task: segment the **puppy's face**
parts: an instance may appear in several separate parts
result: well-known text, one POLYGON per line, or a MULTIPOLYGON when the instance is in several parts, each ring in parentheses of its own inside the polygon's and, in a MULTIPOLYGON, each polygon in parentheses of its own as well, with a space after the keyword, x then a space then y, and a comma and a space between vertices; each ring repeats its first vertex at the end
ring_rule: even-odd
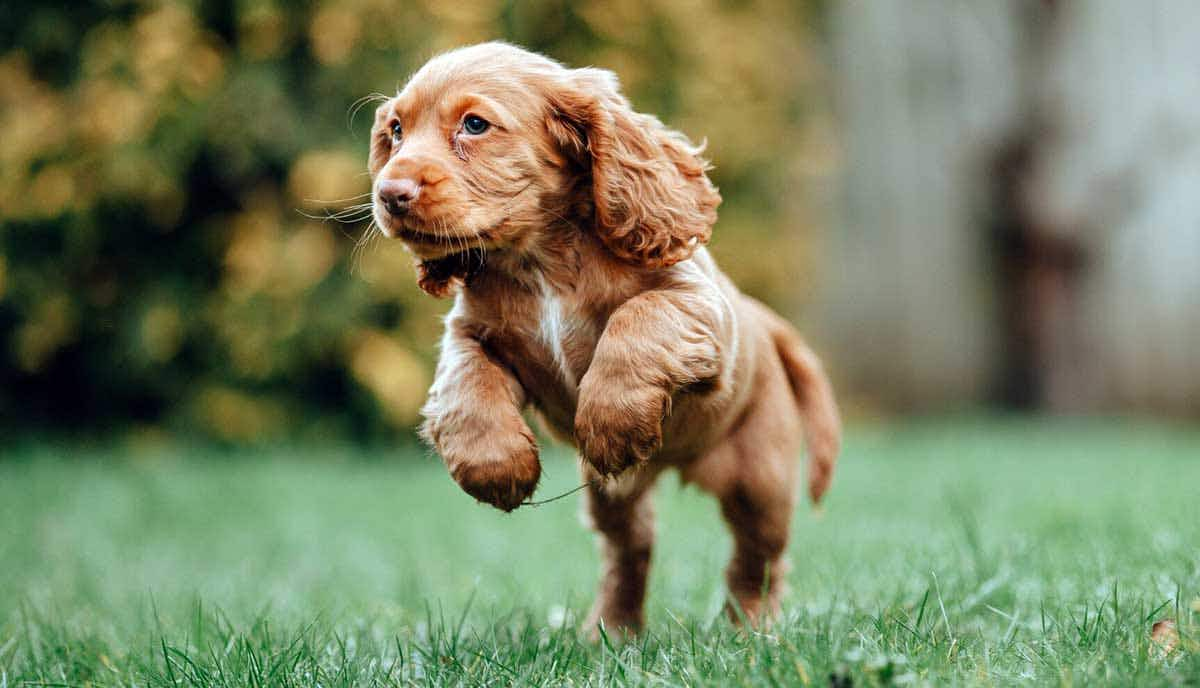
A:
POLYGON ((401 239, 420 260, 433 260, 472 249, 513 247, 528 243, 538 227, 546 225, 543 197, 562 184, 561 160, 544 137, 544 108, 535 95, 537 75, 563 69, 550 61, 508 46, 485 45, 440 56, 421 69, 398 95, 378 108, 372 135, 370 163, 375 221, 384 235, 401 239))
POLYGON ((472 269, 471 254, 489 250, 531 251, 553 227, 574 226, 594 233, 615 256, 634 266, 655 269, 687 259, 709 236, 721 198, 707 177, 700 149, 653 117, 634 112, 619 90, 615 74, 598 69, 568 69, 542 56, 505 44, 489 42, 439 55, 419 70, 400 93, 376 111, 369 164, 373 180, 374 220, 385 235, 398 238, 421 260, 420 285, 432 294, 445 295, 452 280, 467 281, 472 269))

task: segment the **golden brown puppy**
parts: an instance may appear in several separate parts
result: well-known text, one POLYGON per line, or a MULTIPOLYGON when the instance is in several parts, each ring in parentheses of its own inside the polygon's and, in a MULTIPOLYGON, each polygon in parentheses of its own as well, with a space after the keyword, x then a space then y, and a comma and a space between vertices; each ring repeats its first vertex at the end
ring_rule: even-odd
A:
POLYGON ((465 492, 508 512, 534 493, 540 474, 538 447, 521 411, 531 406, 554 434, 577 445, 588 487, 585 507, 602 541, 604 568, 589 627, 603 619, 608 628, 640 628, 654 526, 649 488, 668 466, 718 498, 736 544, 726 575, 733 598, 753 622, 778 608, 803 435, 809 451, 808 493, 817 501, 830 483, 840 439, 840 423, 831 388, 818 360, 784 320, 734 288, 705 250, 721 198, 707 177, 699 148, 652 116, 633 112, 610 71, 570 68, 508 44, 490 43, 449 52, 431 60, 376 112, 370 155, 375 221, 386 236, 399 238, 418 259, 419 286, 435 296, 454 295, 422 429, 465 492))

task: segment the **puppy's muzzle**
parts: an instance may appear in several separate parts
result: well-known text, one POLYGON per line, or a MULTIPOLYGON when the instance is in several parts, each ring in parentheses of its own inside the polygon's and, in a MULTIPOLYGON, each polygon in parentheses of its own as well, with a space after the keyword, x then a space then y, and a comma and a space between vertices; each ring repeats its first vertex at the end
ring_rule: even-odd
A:
POLYGON ((420 193, 421 187, 420 183, 412 179, 403 178, 383 180, 379 183, 377 191, 377 200, 392 216, 402 217, 408 213, 411 206, 417 199, 420 193))

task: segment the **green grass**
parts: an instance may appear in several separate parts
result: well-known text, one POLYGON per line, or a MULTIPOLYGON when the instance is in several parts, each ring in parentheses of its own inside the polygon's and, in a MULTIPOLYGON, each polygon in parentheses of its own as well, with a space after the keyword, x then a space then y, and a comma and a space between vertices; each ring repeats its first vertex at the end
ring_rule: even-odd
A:
MULTIPOLYGON (((507 516, 469 501, 430 456, 375 452, 365 457, 350 448, 246 451, 230 454, 175 449, 91 450, 27 447, 0 460, 0 685, 274 686, 409 685, 827 685, 946 684, 1200 684, 1200 611, 1200 432, 1102 421, 957 420, 852 431, 823 518, 802 507, 795 520, 785 617, 766 633, 742 633, 721 619, 721 571, 730 544, 711 499, 668 478, 659 487, 660 536, 652 577, 648 632, 632 642, 587 643, 573 631, 589 602, 598 564, 591 537, 578 522, 577 496, 507 516), (1163 660, 1150 648, 1150 625, 1163 617, 1178 621, 1181 648, 1163 660)), ((578 484, 566 453, 551 451, 540 498, 578 484)))

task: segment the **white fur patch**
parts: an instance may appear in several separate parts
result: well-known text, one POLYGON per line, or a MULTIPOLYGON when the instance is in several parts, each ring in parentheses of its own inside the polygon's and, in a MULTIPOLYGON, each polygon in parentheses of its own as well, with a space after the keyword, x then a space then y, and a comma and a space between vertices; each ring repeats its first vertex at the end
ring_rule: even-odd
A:
POLYGON ((618 499, 630 497, 640 485, 639 476, 640 466, 634 466, 617 475, 603 479, 601 485, 603 490, 607 496, 613 499, 618 499))
POLYGON ((551 352, 562 379, 566 386, 573 391, 577 388, 578 382, 566 357, 564 343, 578 324, 578 320, 567 309, 559 295, 552 290, 545 280, 541 280, 541 290, 539 336, 543 343, 551 352))
POLYGON ((589 464, 580 458, 584 480, 593 484, 608 497, 612 499, 622 499, 633 495, 642 484, 640 473, 644 468, 640 465, 631 466, 621 473, 614 476, 602 476, 589 464))

